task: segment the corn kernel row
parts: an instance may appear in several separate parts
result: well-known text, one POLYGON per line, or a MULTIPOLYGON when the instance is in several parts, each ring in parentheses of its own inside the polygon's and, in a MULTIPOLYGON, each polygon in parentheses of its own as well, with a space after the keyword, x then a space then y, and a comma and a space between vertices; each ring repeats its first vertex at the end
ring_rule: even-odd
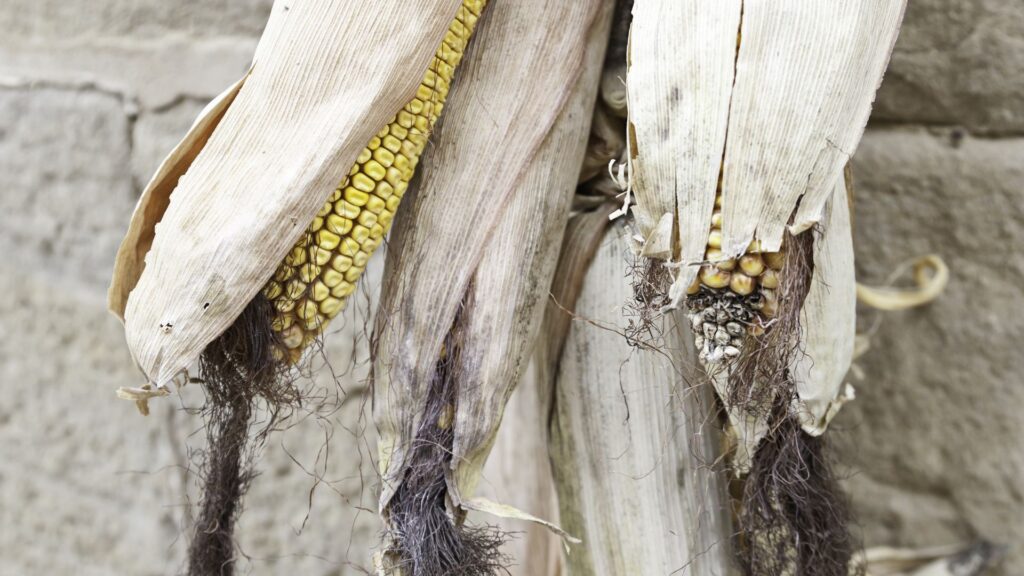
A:
POLYGON ((274 303, 278 311, 273 327, 290 351, 290 361, 297 361, 303 351, 345 307, 372 254, 384 239, 400 202, 408 187, 433 126, 440 115, 456 68, 463 56, 486 0, 463 0, 413 99, 400 110, 392 121, 378 132, 361 153, 348 175, 334 192, 263 290, 264 295, 274 303))

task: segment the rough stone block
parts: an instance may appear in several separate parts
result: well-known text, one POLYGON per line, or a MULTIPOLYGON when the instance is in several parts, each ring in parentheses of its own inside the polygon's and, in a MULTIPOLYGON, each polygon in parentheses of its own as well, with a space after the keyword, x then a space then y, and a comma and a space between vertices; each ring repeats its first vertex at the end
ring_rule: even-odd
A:
POLYGON ((964 126, 972 132, 996 134, 1020 134, 1024 127, 1024 74, 1019 73, 1024 62, 1024 13, 1018 0, 911 0, 908 4, 904 25, 875 107, 875 120, 964 126))
POLYGON ((71 290, 83 285, 93 290, 103 290, 109 281, 113 260, 136 200, 126 168, 130 160, 130 124, 121 101, 117 96, 96 91, 21 88, 0 90, 0 197, 0 243, 7 259, 22 265, 21 272, 47 273, 54 282, 71 290))
POLYGON ((168 34, 185 34, 198 37, 243 35, 256 37, 261 33, 274 0, 181 0, 170 2, 159 0, 92 0, 87 5, 59 0, 4 0, 4 10, 0 12, 0 29, 4 30, 8 39, 19 38, 40 41, 50 40, 63 42, 97 38, 130 37, 145 41, 168 34))
MULTIPOLYGON (((872 349, 858 361, 866 375, 858 384, 858 399, 841 412, 835 426, 844 459, 866 478, 850 483, 869 545, 929 545, 949 543, 951 536, 982 537, 1014 545, 1024 540, 1024 454, 1018 448, 1024 437, 1024 387, 1019 386, 1024 360, 1018 349, 1024 330, 1015 311, 1024 305, 1024 256, 1017 248, 1024 244, 1024 163, 1024 139, 980 140, 952 130, 888 129, 869 130, 855 159, 856 196, 854 217, 859 281, 880 284, 894 267, 914 256, 935 252, 943 257, 952 271, 949 287, 938 301, 917 310, 885 314, 872 338, 872 349)), ((1015 547, 1002 574, 1024 574, 1024 550, 1015 547)), ((871 326, 880 313, 862 310, 863 327, 871 326)))

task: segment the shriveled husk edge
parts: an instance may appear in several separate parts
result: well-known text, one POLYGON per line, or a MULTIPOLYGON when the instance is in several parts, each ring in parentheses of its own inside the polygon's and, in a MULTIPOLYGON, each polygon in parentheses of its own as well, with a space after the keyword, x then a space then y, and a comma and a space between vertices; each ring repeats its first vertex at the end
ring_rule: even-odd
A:
POLYGON ((128 344, 135 360, 151 382, 161 387, 196 359, 209 342, 225 331, 264 285, 373 135, 409 100, 458 7, 458 0, 437 2, 385 0, 370 10, 359 4, 314 0, 298 3, 276 1, 247 77, 205 112, 162 166, 143 194, 118 257, 110 295, 111 310, 124 319, 128 344), (367 46, 387 46, 368 52, 367 46))
POLYGON ((665 574, 680 571, 699 576, 728 573, 731 561, 729 509, 714 413, 711 387, 685 383, 698 381, 688 372, 697 368, 689 327, 681 312, 661 317, 663 348, 635 350, 622 336, 627 319, 623 308, 634 295, 624 268, 632 257, 621 225, 607 226, 607 210, 574 216, 559 266, 559 277, 575 280, 556 284, 553 297, 562 304, 549 304, 542 333, 548 338, 548 371, 553 381, 550 451, 559 497, 560 519, 565 529, 584 540, 565 558, 571 574, 665 574), (581 258, 590 252, 594 260, 581 258))
MULTIPOLYGON (((516 3, 494 3, 485 14, 447 103, 445 116, 424 159, 421 181, 411 190, 393 228, 374 340, 374 415, 379 433, 379 467, 382 477, 380 508, 387 531, 384 553, 378 556, 379 568, 388 573, 401 572, 416 560, 432 561, 431 542, 403 540, 410 515, 427 514, 407 507, 411 495, 402 492, 411 471, 433 466, 447 487, 444 502, 433 502, 447 514, 446 524, 430 534, 434 539, 456 531, 455 538, 468 542, 474 537, 462 524, 467 509, 528 518, 528 514, 473 496, 509 395, 525 366, 539 324, 587 140, 613 4, 603 0, 562 3, 528 0, 516 3), (441 419, 454 427, 449 459, 423 462, 420 439, 441 419), (433 397, 451 385, 455 386, 453 419, 431 410, 433 397)), ((485 573, 494 566, 468 561, 453 573, 485 573)))
POLYGON ((777 250, 787 229, 796 234, 817 224, 843 167, 858 146, 902 20, 906 0, 857 0, 849 2, 805 2, 801 0, 726 0, 719 2, 651 0, 636 4, 630 47, 628 77, 632 183, 638 204, 634 210, 641 233, 649 246, 677 246, 672 254, 645 254, 679 263, 671 292, 673 306, 679 304, 697 273, 709 229, 720 163, 723 158, 723 252, 726 257, 739 256, 755 238, 767 252, 777 250), (668 213, 677 225, 659 228, 657 224, 668 213), (675 242, 656 236, 672 232, 675 242), (737 36, 742 30, 742 41, 737 54, 737 36))

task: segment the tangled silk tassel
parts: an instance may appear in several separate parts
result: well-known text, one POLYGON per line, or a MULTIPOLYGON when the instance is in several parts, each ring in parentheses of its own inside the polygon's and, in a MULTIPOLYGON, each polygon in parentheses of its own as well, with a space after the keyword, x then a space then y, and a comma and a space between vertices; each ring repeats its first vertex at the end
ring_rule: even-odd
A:
POLYGON ((289 376, 289 366, 284 360, 287 349, 271 326, 276 309, 264 296, 257 296, 229 329, 207 347, 200 359, 200 378, 208 397, 203 412, 206 422, 208 444, 201 469, 202 489, 200 507, 188 553, 188 575, 193 576, 218 576, 232 574, 234 563, 234 527, 241 510, 242 500, 253 477, 252 458, 264 435, 280 418, 281 410, 298 404, 300 395, 289 376), (261 432, 252 437, 250 433, 251 422, 259 401, 265 401, 269 415, 261 432))
POLYGON ((450 513, 446 499, 447 491, 446 473, 452 468, 452 453, 454 437, 454 419, 458 403, 457 394, 458 369, 460 360, 459 331, 455 327, 448 335, 429 390, 421 421, 411 448, 403 481, 388 507, 392 527, 392 540, 384 573, 406 576, 488 576, 504 573, 509 560, 499 550, 506 537, 499 529, 488 526, 467 526, 463 512, 450 513))

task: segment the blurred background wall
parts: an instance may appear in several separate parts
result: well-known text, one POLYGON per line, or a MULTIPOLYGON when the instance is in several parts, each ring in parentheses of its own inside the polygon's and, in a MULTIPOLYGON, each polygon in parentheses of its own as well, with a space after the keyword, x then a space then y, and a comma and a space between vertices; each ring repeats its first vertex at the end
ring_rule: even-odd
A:
MULTIPOLYGON (((205 103, 245 71, 272 0, 90 0, 4 0, 0 6, 0 261, 0 518, 0 574, 174 574, 181 567, 193 480, 184 475, 191 449, 202 448, 201 420, 181 408, 202 404, 202 391, 194 385, 178 397, 156 402, 148 419, 112 395, 115 388, 141 383, 128 355, 119 324, 105 309, 105 292, 114 254, 142 186, 205 103)), ((855 158, 857 268, 862 281, 879 284, 902 261, 922 253, 938 252, 952 268, 952 282, 940 300, 920 310, 882 315, 864 310, 860 327, 871 334, 871 350, 859 360, 858 397, 835 422, 835 440, 867 544, 925 546, 985 538, 1013 546, 999 575, 1024 574, 1024 355, 1024 254, 1024 9, 1019 0, 911 0, 904 28, 878 99, 873 120, 855 158)), ((337 413, 307 413, 267 445, 241 527, 242 573, 350 574, 369 566, 367 550, 378 540, 369 432, 359 384, 365 371, 364 303, 347 311, 348 328, 329 340, 331 358, 347 394, 327 380, 324 390, 341 398, 337 413)))

